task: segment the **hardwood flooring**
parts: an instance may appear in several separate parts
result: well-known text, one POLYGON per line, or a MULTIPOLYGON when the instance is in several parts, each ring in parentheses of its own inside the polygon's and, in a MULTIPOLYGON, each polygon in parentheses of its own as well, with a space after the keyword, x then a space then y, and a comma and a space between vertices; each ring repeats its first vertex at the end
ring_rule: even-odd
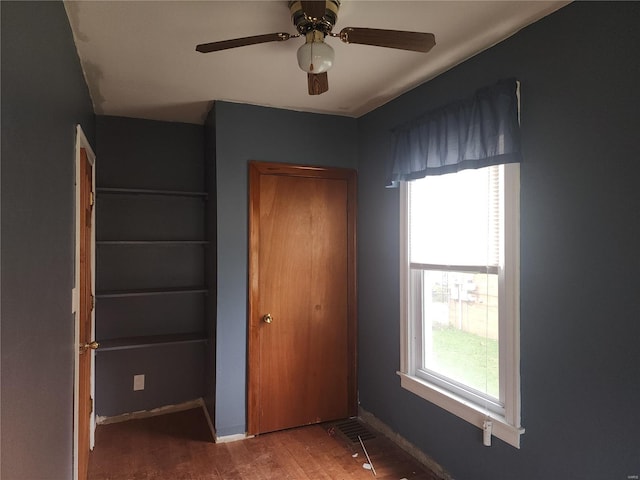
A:
POLYGON ((89 480, 235 480, 239 479, 262 480, 283 480, 287 479, 312 480, 326 479, 339 480, 365 479, 396 480, 439 480, 439 478, 385 437, 369 429, 376 436, 364 441, 377 475, 363 468, 366 458, 356 438, 355 444, 330 424, 320 424, 266 434, 253 438, 230 443, 213 443, 203 412, 198 408, 192 410, 114 424, 98 426, 96 430, 96 446, 90 456, 89 480))

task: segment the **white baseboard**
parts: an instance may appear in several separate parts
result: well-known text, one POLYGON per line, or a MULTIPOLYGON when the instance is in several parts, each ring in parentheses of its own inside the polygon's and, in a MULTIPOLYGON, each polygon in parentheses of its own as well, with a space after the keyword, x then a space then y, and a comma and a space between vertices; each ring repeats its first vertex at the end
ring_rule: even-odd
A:
POLYGON ((214 438, 214 442, 215 444, 216 435, 215 428, 212 420, 209 414, 209 412, 203 399, 201 399, 202 401, 202 405, 203 411, 207 421, 213 440, 214 438))
POLYGON ((215 436, 215 443, 227 443, 254 438, 254 436, 253 435, 241 434, 232 434, 234 435, 219 436, 215 436))
POLYGON ((174 405, 170 405, 157 408, 150 410, 138 411, 109 417, 105 416, 96 416, 96 423, 99 425, 106 425, 136 419, 147 418, 160 415, 179 412, 196 408, 201 407, 207 412, 204 406, 204 402, 202 398, 193 400, 174 405))

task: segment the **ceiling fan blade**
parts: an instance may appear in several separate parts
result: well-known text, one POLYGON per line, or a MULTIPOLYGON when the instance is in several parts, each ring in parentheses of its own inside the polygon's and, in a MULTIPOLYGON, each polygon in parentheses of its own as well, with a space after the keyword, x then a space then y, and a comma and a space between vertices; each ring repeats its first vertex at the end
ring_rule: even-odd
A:
POLYGON ((432 33, 427 33, 403 31, 380 29, 366 28, 346 27, 340 31, 339 37, 343 42, 376 46, 400 49, 426 53, 432 49, 435 44, 435 37, 432 33))
POLYGON ((275 33, 246 37, 233 39, 229 40, 200 44, 196 46, 196 51, 203 53, 207 53, 239 47, 277 41, 286 41, 292 36, 288 33, 278 32, 280 33, 275 33))
POLYGON ((308 73, 308 89, 309 95, 318 95, 328 91, 328 77, 327 72, 322 72, 324 73, 316 74, 308 73))
POLYGON ((321 19, 324 17, 326 10, 326 1, 321 1, 300 1, 302 9, 306 16, 312 19, 321 19))

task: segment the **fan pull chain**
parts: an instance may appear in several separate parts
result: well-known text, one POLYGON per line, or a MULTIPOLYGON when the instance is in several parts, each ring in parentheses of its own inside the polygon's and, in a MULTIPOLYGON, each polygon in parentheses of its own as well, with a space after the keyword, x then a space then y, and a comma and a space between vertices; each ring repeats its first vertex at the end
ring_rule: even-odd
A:
POLYGON ((314 42, 312 41, 310 45, 311 59, 310 67, 310 71, 313 72, 314 70, 313 60, 314 58, 313 52, 314 42))

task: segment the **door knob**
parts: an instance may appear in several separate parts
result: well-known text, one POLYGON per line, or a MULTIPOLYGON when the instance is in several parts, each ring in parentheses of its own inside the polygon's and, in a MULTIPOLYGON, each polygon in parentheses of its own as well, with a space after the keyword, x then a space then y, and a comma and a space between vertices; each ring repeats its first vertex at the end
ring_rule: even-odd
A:
POLYGON ((265 323, 270 324, 272 323, 273 319, 272 315, 268 313, 262 317, 262 319, 265 323))
POLYGON ((83 344, 80 350, 87 350, 89 349, 94 350, 98 349, 100 344, 96 341, 92 341, 92 342, 83 344))

